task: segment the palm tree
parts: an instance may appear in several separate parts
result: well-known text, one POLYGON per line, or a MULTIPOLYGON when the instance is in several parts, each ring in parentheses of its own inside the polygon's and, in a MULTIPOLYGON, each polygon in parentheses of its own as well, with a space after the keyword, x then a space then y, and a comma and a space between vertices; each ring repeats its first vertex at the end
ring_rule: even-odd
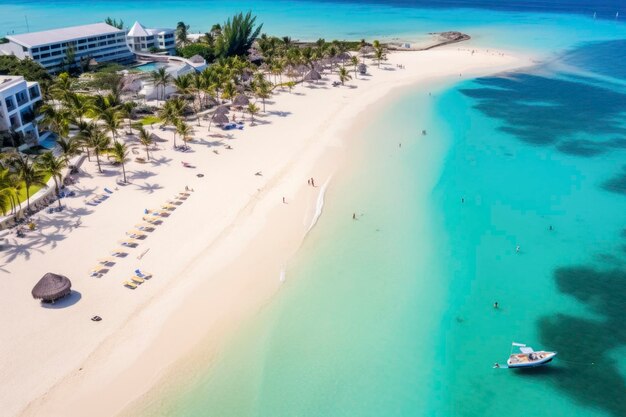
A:
POLYGON ((90 102, 88 97, 73 93, 68 96, 68 109, 72 116, 80 122, 82 122, 84 117, 89 111, 91 107, 90 102))
POLYGON ((271 89, 268 82, 264 79, 262 74, 257 74, 258 76, 255 82, 255 88, 254 88, 256 96, 262 100, 263 106, 263 112, 267 111, 266 110, 265 105, 265 100, 271 96, 271 89))
POLYGON ((66 165, 69 165, 69 159, 74 156, 80 154, 80 145, 79 140, 75 137, 70 138, 66 139, 62 137, 59 137, 56 142, 58 146, 59 146, 61 150, 62 156, 66 165))
POLYGON ((349 75, 347 68, 346 70, 345 66, 343 66, 339 68, 339 79, 342 85, 344 85, 345 82, 353 78, 349 75))
POLYGON ((19 178, 24 182, 27 199, 27 211, 30 212, 30 192, 32 186, 45 186, 45 174, 36 164, 36 158, 34 158, 35 163, 29 159, 29 157, 17 154, 19 155, 14 157, 11 162, 19 178))
POLYGON ((110 145, 110 138, 102 131, 98 125, 92 123, 79 133, 79 137, 82 143, 88 148, 93 149, 96 159, 99 172, 102 173, 101 165, 99 156, 108 150, 110 145))
POLYGON ((69 98, 72 93, 74 86, 74 80, 67 72, 63 72, 56 78, 54 82, 50 88, 50 92, 52 97, 67 104, 69 102, 69 98))
POLYGON ((62 108, 60 109, 51 104, 43 104, 39 111, 43 117, 40 123, 41 126, 46 128, 55 133, 60 137, 67 137, 69 133, 70 118, 70 113, 62 108))
POLYGON ((55 193, 57 197, 60 211, 62 207, 60 196, 60 191, 59 184, 62 180, 62 176, 63 170, 67 165, 66 161, 62 158, 53 156, 55 155, 51 152, 46 152, 40 156, 37 162, 37 166, 45 173, 50 175, 53 179, 55 184, 55 193))
POLYGON ((12 213, 15 207, 15 202, 17 199, 17 191, 14 186, 13 175, 8 168, 2 168, 0 171, 0 211, 3 215, 7 215, 7 207, 10 206, 12 213))
POLYGON ((107 108, 98 114, 97 117, 99 120, 103 122, 105 130, 111 134, 114 142, 117 142, 117 133, 121 125, 120 118, 120 111, 115 108, 107 108))
POLYGON ((251 118, 251 123, 253 126, 254 122, 254 115, 258 113, 260 109, 259 108, 255 103, 249 103, 246 110, 250 114, 251 118))
POLYGON ((161 87, 162 89, 162 99, 165 95, 165 91, 166 87, 170 84, 172 80, 172 76, 167 72, 165 68, 159 68, 151 73, 151 78, 154 85, 157 90, 157 100, 159 99, 158 88, 161 87))
POLYGON ((110 150, 110 154, 116 162, 121 164, 123 171, 123 179, 124 183, 127 183, 125 168, 125 164, 128 160, 128 148, 126 144, 119 142, 115 142, 110 150))
POLYGON ((177 24, 176 31, 176 39, 178 43, 182 46, 183 46, 187 45, 189 41, 188 36, 188 31, 190 26, 181 21, 180 20, 177 24))
MULTIPOLYGON (((381 61, 387 58, 383 47, 381 46, 383 45, 378 44, 378 46, 375 46, 374 55, 378 62, 378 67, 380 67, 381 61)), ((376 43, 378 41, 375 41, 375 45, 376 43)))
POLYGON ((127 101, 122 104, 120 108, 120 112, 128 121, 128 133, 132 135, 132 117, 134 113, 135 108, 137 107, 137 103, 133 101, 127 101))
POLYGON ((357 56, 356 55, 352 55, 350 61, 351 65, 355 66, 354 67, 355 78, 358 78, 357 73, 357 69, 359 62, 359 60, 357 56))
POLYGON ((176 131, 180 136, 183 140, 185 144, 191 139, 193 132, 193 128, 191 127, 183 121, 181 120, 180 119, 176 126, 176 131))
POLYGON ((246 15, 240 13, 228 19, 221 29, 221 33, 216 42, 216 51, 218 56, 224 57, 235 56, 235 55, 244 56, 248 51, 260 33, 263 25, 255 26, 256 17, 253 17, 249 11, 246 15))
POLYGON ((185 74, 181 75, 173 80, 174 85, 180 94, 185 95, 190 94, 192 87, 192 74, 185 74))
POLYGON ((147 160, 150 160, 149 150, 149 146, 152 145, 153 142, 151 134, 146 131, 143 127, 143 126, 139 128, 139 142, 143 145, 145 146, 146 150, 147 160))

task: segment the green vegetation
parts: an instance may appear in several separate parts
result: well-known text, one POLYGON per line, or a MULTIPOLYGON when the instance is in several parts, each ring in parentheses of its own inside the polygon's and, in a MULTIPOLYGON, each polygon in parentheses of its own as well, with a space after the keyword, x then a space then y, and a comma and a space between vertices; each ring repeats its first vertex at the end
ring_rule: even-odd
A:
POLYGON ((28 81, 36 81, 40 83, 44 89, 48 85, 52 78, 40 64, 30 59, 19 60, 17 57, 11 55, 9 56, 0 56, 0 75, 21 75, 28 81))
POLYGON ((177 43, 181 45, 182 46, 184 46, 189 43, 188 35, 189 25, 187 25, 183 22, 181 21, 177 23, 176 32, 176 37, 177 43))
POLYGON ((247 14, 240 13, 228 19, 221 29, 221 33, 216 42, 216 55, 220 57, 241 56, 247 55, 248 51, 260 33, 263 25, 255 26, 256 17, 253 17, 249 11, 247 14))
POLYGON ((151 116, 146 116, 139 120, 139 124, 142 126, 152 125, 153 124, 160 123, 161 121, 161 119, 159 117, 150 115, 151 116))
POLYGON ((118 23, 117 19, 113 19, 109 17, 107 17, 104 21, 105 23, 110 25, 119 29, 123 29, 124 25, 124 23, 122 19, 120 19, 118 23))
POLYGON ((192 43, 182 47, 178 47, 176 50, 177 55, 181 56, 188 59, 196 55, 201 55, 207 62, 211 62, 216 58, 214 48, 213 48, 207 44, 198 42, 199 43, 192 43))

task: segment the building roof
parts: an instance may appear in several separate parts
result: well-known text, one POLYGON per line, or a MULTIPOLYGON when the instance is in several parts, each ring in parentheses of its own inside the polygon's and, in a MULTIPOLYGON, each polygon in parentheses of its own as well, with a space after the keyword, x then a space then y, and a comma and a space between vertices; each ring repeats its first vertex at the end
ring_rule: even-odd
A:
POLYGON ((0 91, 6 90, 5 89, 16 85, 20 83, 25 81, 24 77, 22 76, 16 76, 10 75, 6 76, 4 75, 0 75, 0 91))
POLYGON ((143 25, 142 25, 137 21, 136 21, 127 34, 127 36, 132 37, 144 37, 149 36, 149 35, 143 25))
POLYGON ((147 28, 137 21, 136 21, 127 34, 127 36, 132 37, 145 37, 162 34, 174 33, 175 31, 174 29, 162 28, 147 28))
POLYGON ((82 38, 92 36, 106 34, 123 31, 105 23, 94 24, 70 27, 38 32, 29 33, 18 35, 5 36, 7 39, 27 47, 31 47, 82 38))

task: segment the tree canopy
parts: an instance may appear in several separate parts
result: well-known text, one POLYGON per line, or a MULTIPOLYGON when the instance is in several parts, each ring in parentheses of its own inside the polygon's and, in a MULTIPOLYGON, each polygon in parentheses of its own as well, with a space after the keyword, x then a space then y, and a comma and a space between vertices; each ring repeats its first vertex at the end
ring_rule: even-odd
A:
POLYGON ((227 20, 221 29, 221 33, 216 42, 216 55, 220 57, 239 56, 247 55, 246 54, 260 33, 263 25, 256 26, 256 16, 252 16, 250 11, 246 14, 240 13, 227 20))
POLYGON ((0 56, 0 75, 21 75, 28 81, 36 81, 44 84, 49 82, 52 78, 40 64, 28 58, 21 60, 11 54, 7 56, 0 56))

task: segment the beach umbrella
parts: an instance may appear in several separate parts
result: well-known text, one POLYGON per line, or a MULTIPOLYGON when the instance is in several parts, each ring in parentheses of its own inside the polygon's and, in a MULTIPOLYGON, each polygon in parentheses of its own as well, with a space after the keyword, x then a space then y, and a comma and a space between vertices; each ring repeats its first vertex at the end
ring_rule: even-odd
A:
POLYGON ((309 70, 310 72, 310 67, 309 67, 305 65, 298 65, 296 68, 297 71, 302 74, 307 73, 309 70))
POLYGON ((221 105, 217 107, 214 113, 215 115, 220 114, 224 115, 229 113, 230 111, 230 110, 227 106, 223 105, 221 105))
POLYGON ((304 77, 303 80, 306 81, 312 81, 321 80, 322 77, 321 77, 320 73, 314 70, 310 70, 304 77))
POLYGON ((216 124, 219 125, 221 125, 229 123, 229 119, 228 118, 225 114, 214 114, 212 121, 216 124))
POLYGON ((236 96, 233 101, 233 105, 238 106, 247 106, 250 102, 249 98, 245 95, 244 94, 240 94, 236 96))
POLYGON ((360 53, 364 55, 369 54, 374 52, 374 48, 373 47, 369 45, 364 45, 359 51, 360 53))
POLYGON ((45 302, 52 302, 65 296, 71 293, 71 282, 67 277, 51 273, 46 273, 32 289, 32 296, 36 299, 40 299, 45 302))
POLYGON ((350 54, 346 52, 343 52, 336 56, 336 59, 343 61, 348 60, 352 57, 351 56, 350 54))

